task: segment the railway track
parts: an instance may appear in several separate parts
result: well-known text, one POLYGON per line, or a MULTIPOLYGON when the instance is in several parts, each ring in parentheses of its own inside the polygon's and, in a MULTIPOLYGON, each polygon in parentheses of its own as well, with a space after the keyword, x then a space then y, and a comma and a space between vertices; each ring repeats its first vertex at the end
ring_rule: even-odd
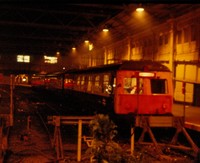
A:
POLYGON ((16 92, 15 96, 16 98, 15 103, 14 120, 14 124, 12 128, 11 126, 10 132, 8 138, 8 149, 6 153, 5 159, 4 159, 6 163, 29 162, 53 162, 56 160, 55 157, 55 151, 52 149, 47 130, 43 130, 45 129, 44 124, 41 124, 41 121, 35 109, 35 105, 31 103, 27 97, 27 91, 24 95, 21 91, 19 96, 18 92, 16 92))
MULTIPOLYGON (((47 116, 57 115, 58 116, 62 115, 66 115, 66 105, 61 103, 61 101, 57 101, 52 99, 49 99, 40 94, 33 92, 21 92, 17 92, 21 95, 17 95, 16 102, 15 118, 14 125, 10 132, 9 141, 9 146, 5 161, 5 162, 9 163, 18 162, 37 162, 39 159, 41 163, 52 162, 58 161, 56 157, 56 151, 52 147, 52 142, 54 135, 54 126, 50 125, 47 125, 47 116), (28 118, 29 116, 32 122, 28 123, 28 118), (48 101, 42 101, 46 99, 48 101)), ((61 126, 60 128, 62 140, 63 145, 64 157, 62 161, 67 162, 77 162, 76 158, 77 156, 77 125, 70 125, 65 126, 61 126)), ((145 161, 149 160, 153 162, 158 161, 160 160, 156 157, 156 152, 153 143, 143 145, 135 143, 135 153, 138 161, 145 161)), ((172 148, 165 148, 164 154, 166 155, 165 160, 169 160, 173 161, 177 160, 181 162, 184 161, 192 162, 196 159, 194 157, 190 157, 188 153, 177 150, 173 150, 172 148)), ((126 134, 116 140, 122 147, 122 148, 128 152, 130 151, 130 136, 126 134)), ((84 163, 89 161, 88 157, 84 152, 88 149, 87 144, 83 142, 82 150, 82 159, 84 163)), ((137 129, 135 131, 135 139, 138 139, 137 133, 142 132, 137 129)), ((84 134, 89 134, 87 126, 84 130, 84 134)), ((159 133, 159 131, 155 131, 155 133, 159 133)), ((165 141, 164 139, 160 141, 165 141)))

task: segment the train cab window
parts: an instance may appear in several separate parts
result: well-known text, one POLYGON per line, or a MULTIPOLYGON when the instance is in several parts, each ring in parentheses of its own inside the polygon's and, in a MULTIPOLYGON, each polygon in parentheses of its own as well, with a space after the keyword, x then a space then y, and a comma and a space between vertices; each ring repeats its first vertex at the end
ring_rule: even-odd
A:
POLYGON ((153 95, 154 93, 157 94, 166 94, 167 93, 166 86, 166 80, 164 79, 151 79, 151 91, 153 95))
POLYGON ((131 92, 134 88, 133 87, 137 85, 137 81, 136 78, 124 78, 124 93, 128 93, 127 94, 131 93, 131 92))
POLYGON ((142 94, 143 92, 143 79, 141 78, 132 77, 130 78, 124 78, 124 93, 129 94, 142 94))

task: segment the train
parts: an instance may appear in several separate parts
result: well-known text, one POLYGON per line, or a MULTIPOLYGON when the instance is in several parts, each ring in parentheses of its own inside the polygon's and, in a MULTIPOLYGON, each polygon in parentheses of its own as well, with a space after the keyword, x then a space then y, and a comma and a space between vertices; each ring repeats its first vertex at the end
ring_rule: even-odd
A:
POLYGON ((149 133, 149 137, 160 155, 162 151, 158 145, 155 136, 160 136, 160 129, 165 128, 163 131, 167 134, 175 133, 171 142, 176 149, 178 149, 180 145, 177 141, 178 135, 182 131, 197 156, 198 148, 184 128, 183 117, 177 117, 172 114, 173 98, 173 75, 169 68, 160 62, 150 61, 123 61, 123 62, 92 67, 81 69, 72 69, 48 74, 36 77, 32 80, 36 79, 34 86, 47 91, 47 97, 54 93, 56 93, 62 97, 67 101, 67 107, 63 108, 67 110, 67 115, 75 116, 95 115, 99 113, 109 115, 109 118, 113 121, 116 126, 118 137, 124 140, 131 140, 133 146, 133 135, 135 132, 135 139, 141 143, 145 141, 145 134, 149 133), (151 127, 155 128, 160 127, 152 132, 151 127), (38 83, 38 79, 42 81, 38 83), (172 129, 168 130, 170 126, 172 129), (173 131, 175 127, 176 132, 173 131))
POLYGON ((173 86, 172 73, 167 66, 155 61, 128 61, 104 65, 80 69, 72 69, 48 74, 40 76, 34 76, 31 81, 34 88, 37 87, 54 92, 56 91, 62 93, 62 95, 74 102, 73 105, 76 105, 81 108, 84 112, 89 114, 102 113, 121 115, 167 115, 172 114, 173 96, 173 86))

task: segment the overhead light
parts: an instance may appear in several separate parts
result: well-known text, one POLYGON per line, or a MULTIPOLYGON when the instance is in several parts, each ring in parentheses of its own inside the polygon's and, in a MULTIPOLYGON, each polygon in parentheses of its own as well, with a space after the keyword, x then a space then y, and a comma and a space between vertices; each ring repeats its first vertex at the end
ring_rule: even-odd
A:
POLYGON ((83 42, 88 43, 89 43, 89 39, 88 41, 87 39, 83 42))
POLYGON ((144 9, 140 3, 139 5, 136 9, 137 12, 143 12, 144 10, 144 9))
POLYGON ((108 32, 109 30, 109 29, 108 25, 105 25, 102 31, 104 32, 108 32))
POLYGON ((108 32, 110 30, 107 28, 103 28, 103 32, 108 32))

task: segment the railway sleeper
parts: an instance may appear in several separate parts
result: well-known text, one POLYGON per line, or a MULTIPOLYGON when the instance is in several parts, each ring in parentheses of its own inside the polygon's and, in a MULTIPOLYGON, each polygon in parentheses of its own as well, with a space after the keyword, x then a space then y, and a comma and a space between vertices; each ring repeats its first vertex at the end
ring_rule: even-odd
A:
POLYGON ((135 127, 139 127, 143 129, 138 141, 139 144, 149 144, 149 145, 153 143, 159 159, 167 158, 163 153, 163 151, 161 147, 165 147, 177 149, 185 151, 190 151, 191 155, 194 157, 196 157, 199 151, 199 149, 190 136, 184 126, 184 121, 183 117, 167 116, 144 116, 140 115, 142 116, 137 116, 136 119, 135 127), (176 129, 176 131, 170 143, 168 144, 166 144, 158 143, 152 130, 153 127, 172 127, 176 129), (189 143, 191 147, 188 147, 183 145, 179 145, 178 142, 178 135, 182 132, 185 137, 189 143), (151 143, 147 142, 144 142, 144 137, 146 133, 148 133, 152 142, 151 143))

